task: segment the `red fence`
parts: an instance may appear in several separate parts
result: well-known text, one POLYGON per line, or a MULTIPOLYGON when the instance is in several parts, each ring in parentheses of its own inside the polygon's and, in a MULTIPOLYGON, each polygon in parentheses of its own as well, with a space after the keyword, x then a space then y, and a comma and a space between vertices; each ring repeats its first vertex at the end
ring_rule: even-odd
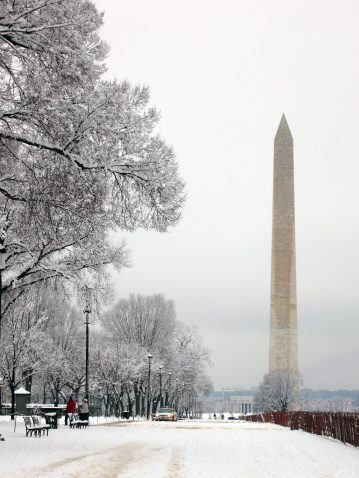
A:
POLYGON ((346 413, 324 412, 297 412, 270 412, 257 415, 251 415, 244 417, 246 421, 263 422, 268 422, 291 428, 291 430, 302 430, 314 434, 331 437, 359 448, 359 413, 346 413))

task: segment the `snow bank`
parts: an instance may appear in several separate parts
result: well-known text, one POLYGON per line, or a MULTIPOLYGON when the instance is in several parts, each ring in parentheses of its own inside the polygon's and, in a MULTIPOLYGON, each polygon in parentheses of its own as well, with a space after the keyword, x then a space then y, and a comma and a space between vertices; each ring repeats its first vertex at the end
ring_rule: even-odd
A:
POLYGON ((49 435, 39 438, 26 438, 23 420, 18 418, 14 434, 14 423, 1 416, 0 430, 6 441, 0 442, 1 464, 1 476, 18 477, 116 477, 177 477, 190 478, 206 477, 244 478, 261 477, 289 478, 303 477, 359 478, 359 450, 336 441, 273 425, 223 420, 200 420, 173 422, 121 421, 117 423, 113 419, 102 420, 92 419, 92 425, 87 429, 70 429, 62 424, 58 430, 50 430, 49 435))

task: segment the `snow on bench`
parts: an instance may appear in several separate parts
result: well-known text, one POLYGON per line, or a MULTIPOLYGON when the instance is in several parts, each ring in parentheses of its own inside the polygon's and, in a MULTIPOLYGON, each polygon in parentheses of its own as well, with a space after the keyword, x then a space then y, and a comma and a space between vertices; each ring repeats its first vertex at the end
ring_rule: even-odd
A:
POLYGON ((88 426, 88 420, 80 420, 78 416, 78 414, 74 414, 72 420, 70 420, 70 428, 84 428, 88 426))

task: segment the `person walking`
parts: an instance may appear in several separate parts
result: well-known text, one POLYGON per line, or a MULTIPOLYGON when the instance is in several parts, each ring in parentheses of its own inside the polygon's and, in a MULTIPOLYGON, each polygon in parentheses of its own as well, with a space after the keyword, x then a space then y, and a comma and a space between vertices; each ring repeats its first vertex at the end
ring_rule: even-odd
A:
POLYGON ((71 422, 73 418, 73 415, 76 411, 76 403, 73 399, 72 396, 70 396, 66 406, 65 413, 65 426, 67 426, 69 417, 70 419, 71 422))
POLYGON ((80 413, 81 411, 80 418, 81 420, 85 420, 89 421, 89 413, 88 400, 86 399, 84 399, 82 406, 81 404, 80 413))

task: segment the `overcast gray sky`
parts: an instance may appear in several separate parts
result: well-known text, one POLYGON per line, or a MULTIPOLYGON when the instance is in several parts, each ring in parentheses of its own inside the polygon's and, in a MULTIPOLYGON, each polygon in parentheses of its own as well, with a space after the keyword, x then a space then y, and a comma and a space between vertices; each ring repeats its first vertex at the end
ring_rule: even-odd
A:
POLYGON ((188 199, 181 223, 167 234, 142 231, 125 235, 135 264, 116 278, 117 297, 126 297, 131 293, 149 294, 160 293, 175 301, 178 319, 197 326, 212 354, 214 365, 210 372, 216 388, 240 386, 247 387, 257 386, 268 369, 273 158, 274 137, 284 111, 294 139, 299 367, 308 388, 359 389, 359 306, 358 302, 359 238, 358 206, 359 164, 358 158, 359 144, 359 2, 355 0, 96 0, 97 7, 105 13, 105 25, 100 34, 112 46, 108 61, 108 76, 150 85, 152 103, 163 113, 158 131, 175 149, 181 172, 187 183, 188 199))

